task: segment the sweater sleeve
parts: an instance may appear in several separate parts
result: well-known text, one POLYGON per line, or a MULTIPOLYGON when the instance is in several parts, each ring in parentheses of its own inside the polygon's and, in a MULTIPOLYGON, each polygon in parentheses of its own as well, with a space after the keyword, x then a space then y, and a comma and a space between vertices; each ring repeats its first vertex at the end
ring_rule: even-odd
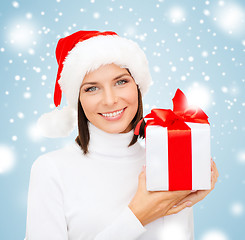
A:
MULTIPOLYGON (((50 159, 43 157, 39 157, 33 164, 31 170, 28 195, 26 231, 25 240, 73 240, 68 238, 67 222, 66 221, 63 204, 63 195, 62 182, 58 171, 50 159)), ((127 205, 115 220, 103 230, 94 237, 95 240, 133 240, 138 238, 146 230, 138 219, 133 213, 127 205)))
POLYGON ((146 231, 146 229, 141 223, 128 206, 126 207, 125 207, 121 214, 117 217, 113 223, 108 226, 101 232, 96 236, 95 240, 116 240, 114 239, 121 240, 132 240, 136 239, 146 231))
POLYGON ((165 216, 163 219, 164 227, 161 232, 163 239, 174 239, 189 240, 193 240, 194 238, 194 224, 193 211, 193 207, 187 207, 181 211, 176 214, 165 216))
POLYGON ((63 208, 63 204, 62 187, 57 170, 53 165, 48 159, 44 157, 39 157, 33 164, 31 170, 29 186, 27 209, 26 234, 26 240, 44 240, 42 239, 51 240, 68 240, 67 226, 63 208))

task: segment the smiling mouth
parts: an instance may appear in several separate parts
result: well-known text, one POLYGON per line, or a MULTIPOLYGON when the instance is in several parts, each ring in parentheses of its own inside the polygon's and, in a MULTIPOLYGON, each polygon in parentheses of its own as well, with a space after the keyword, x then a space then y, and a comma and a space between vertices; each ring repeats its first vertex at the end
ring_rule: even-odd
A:
POLYGON ((122 109, 117 111, 105 113, 98 113, 104 117, 115 117, 121 115, 119 114, 123 114, 122 113, 126 108, 126 107, 122 109))

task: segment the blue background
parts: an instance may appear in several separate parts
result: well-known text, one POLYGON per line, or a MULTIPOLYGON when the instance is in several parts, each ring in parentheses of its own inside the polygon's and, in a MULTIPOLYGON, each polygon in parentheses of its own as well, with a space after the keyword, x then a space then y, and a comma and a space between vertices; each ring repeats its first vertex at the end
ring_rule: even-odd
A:
MULTIPOLYGON (((207 240, 244 239, 245 232, 244 228, 245 220, 244 210, 245 198, 245 137, 245 72, 244 63, 245 44, 244 1, 199 1, 153 0, 149 1, 111 0, 101 1, 97 0, 69 1, 65 0, 19 1, 4 1, 0 2, 0 28, 1 32, 0 45, 0 150, 0 239, 13 240, 24 239, 28 189, 30 169, 33 162, 40 154, 59 148, 75 138, 76 132, 69 137, 61 139, 48 139, 40 137, 35 130, 35 123, 42 113, 51 111, 54 106, 52 100, 57 68, 54 52, 58 39, 78 30, 110 30, 135 41, 143 48, 148 58, 152 77, 154 82, 144 100, 144 115, 153 107, 172 108, 171 100, 177 88, 181 89, 192 102, 199 104, 205 111, 209 117, 212 135, 211 140, 212 155, 217 165, 220 176, 214 191, 194 207, 195 229, 195 239, 207 240), (5 169, 4 164, 13 162, 13 166, 5 169), (14 156, 11 158, 4 154, 3 149, 14 156)), ((64 98, 61 105, 65 105, 64 98)))

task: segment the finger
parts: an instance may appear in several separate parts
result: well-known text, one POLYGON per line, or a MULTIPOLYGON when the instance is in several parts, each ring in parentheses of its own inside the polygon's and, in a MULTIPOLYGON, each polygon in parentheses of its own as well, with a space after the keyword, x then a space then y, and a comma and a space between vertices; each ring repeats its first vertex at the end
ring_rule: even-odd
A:
POLYGON ((179 201, 177 205, 180 205, 184 203, 189 201, 193 203, 193 205, 199 200, 199 196, 201 191, 204 191, 202 190, 198 190, 196 191, 191 193, 183 199, 179 201))
POLYGON ((219 176, 216 164, 212 159, 212 170, 217 173, 218 177, 219 176))
POLYGON ((216 177, 216 179, 219 175, 216 165, 216 164, 212 159, 211 157, 211 172, 214 172, 216 177))
POLYGON ((213 190, 217 181, 217 176, 215 172, 213 171, 212 170, 211 184, 211 189, 213 190))
POLYGON ((214 171, 216 176, 218 177, 219 175, 218 170, 215 164, 214 163, 214 167, 213 171, 214 171))
POLYGON ((182 199, 186 196, 192 193, 192 190, 175 190, 173 191, 169 191, 177 195, 178 196, 180 197, 178 198, 182 198, 182 199))
POLYGON ((211 175, 211 189, 213 190, 215 186, 214 172, 212 170, 211 175))
POLYGON ((212 158, 211 159, 211 170, 215 169, 214 168, 214 162, 212 158))
POLYGON ((214 166, 216 167, 216 163, 212 160, 214 166))
POLYGON ((216 183, 219 175, 217 168, 215 168, 214 170, 213 168, 212 174, 214 178, 214 180, 216 183))
POLYGON ((175 214, 181 211, 182 210, 187 207, 191 207, 192 206, 192 202, 188 201, 186 202, 185 202, 179 205, 175 206, 168 210, 168 212, 164 215, 168 216, 167 215, 175 214))
POLYGON ((177 206, 181 205, 186 202, 189 201, 193 202, 194 198, 195 200, 196 193, 190 193, 190 194, 178 202, 176 205, 177 206))

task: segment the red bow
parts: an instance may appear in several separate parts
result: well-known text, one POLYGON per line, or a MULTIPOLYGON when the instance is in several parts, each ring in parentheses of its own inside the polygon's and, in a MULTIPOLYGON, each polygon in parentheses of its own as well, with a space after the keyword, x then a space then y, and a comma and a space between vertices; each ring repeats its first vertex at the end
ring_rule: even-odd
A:
POLYGON ((173 99, 172 98, 173 104, 173 112, 177 115, 184 119, 185 122, 187 122, 202 123, 209 124, 208 119, 208 117, 201 108, 193 106, 189 106, 187 100, 187 99, 183 92, 179 89, 177 89, 177 90, 173 99))
POLYGON ((187 99, 183 92, 179 89, 177 89, 177 90, 173 99, 172 98, 173 104, 173 111, 169 109, 152 109, 150 113, 140 120, 136 126, 134 134, 139 136, 139 133, 140 127, 144 118, 149 118, 149 119, 146 124, 145 128, 149 125, 159 125, 165 127, 166 127, 170 130, 176 129, 190 129, 186 123, 184 122, 204 123, 209 124, 208 120, 208 116, 205 114, 203 110, 197 107, 189 107, 188 104, 187 99))

